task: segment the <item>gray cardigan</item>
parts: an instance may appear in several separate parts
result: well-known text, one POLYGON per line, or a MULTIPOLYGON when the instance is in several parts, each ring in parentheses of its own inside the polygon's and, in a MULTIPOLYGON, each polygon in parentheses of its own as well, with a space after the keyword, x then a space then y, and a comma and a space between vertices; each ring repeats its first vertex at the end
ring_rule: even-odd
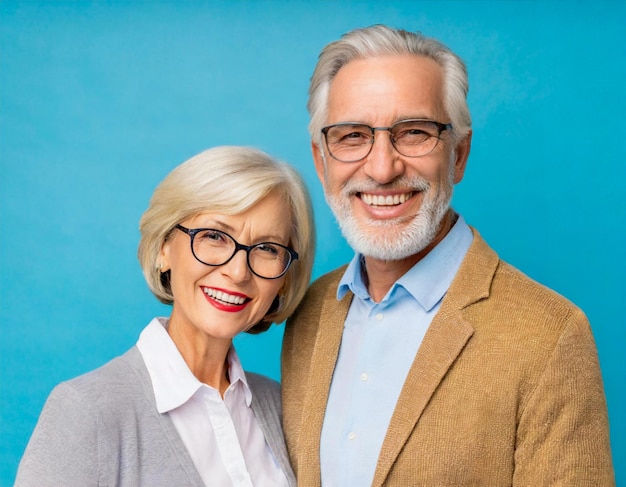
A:
MULTIPOLYGON (((18 469, 15 487, 74 486, 78 487, 99 486, 125 486, 176 487, 204 485, 169 415, 158 413, 149 374, 138 349, 134 347, 126 353, 94 371, 59 385, 53 390, 45 405, 18 469)), ((246 373, 253 396, 251 405, 273 454, 292 486, 297 485, 289 463, 281 426, 280 384, 262 376, 246 373)))

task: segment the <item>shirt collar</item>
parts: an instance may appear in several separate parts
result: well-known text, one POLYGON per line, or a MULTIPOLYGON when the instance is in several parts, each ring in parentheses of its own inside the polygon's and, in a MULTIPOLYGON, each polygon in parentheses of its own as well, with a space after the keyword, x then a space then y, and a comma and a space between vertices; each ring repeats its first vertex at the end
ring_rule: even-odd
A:
MULTIPOLYGON (((443 297, 447 291, 473 239, 472 232, 461 215, 445 238, 395 283, 381 302, 390 301, 403 289, 411 295, 426 311, 430 311, 443 297)), ((365 301, 370 301, 370 297, 362 275, 363 256, 357 253, 350 262, 339 283, 337 291, 337 299, 341 300, 349 290, 358 297, 365 301)))
MULTIPOLYGON (((176 346, 167 332, 168 318, 155 318, 150 323, 141 333, 137 343, 137 347, 141 354, 151 379, 158 412, 163 413, 173 410, 185 403, 204 385, 193 375, 176 346)), ((244 386, 247 407, 251 404, 252 396, 242 367, 233 345, 231 345, 227 358, 231 387, 244 386)))
POLYGON ((243 387, 245 392, 246 404, 249 407, 252 401, 252 394, 246 379, 244 370, 233 345, 232 344, 227 357, 227 363, 228 363, 230 387, 237 387, 240 383, 243 387))

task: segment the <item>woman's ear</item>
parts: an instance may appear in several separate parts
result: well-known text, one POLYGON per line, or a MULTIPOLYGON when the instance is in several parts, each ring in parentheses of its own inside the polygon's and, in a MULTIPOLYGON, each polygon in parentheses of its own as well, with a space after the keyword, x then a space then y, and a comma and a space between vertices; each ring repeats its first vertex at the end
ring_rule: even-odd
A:
POLYGON ((165 273, 171 269, 171 259, 170 255, 171 249, 171 244, 170 239, 166 239, 161 248, 158 259, 157 267, 161 273, 165 273))

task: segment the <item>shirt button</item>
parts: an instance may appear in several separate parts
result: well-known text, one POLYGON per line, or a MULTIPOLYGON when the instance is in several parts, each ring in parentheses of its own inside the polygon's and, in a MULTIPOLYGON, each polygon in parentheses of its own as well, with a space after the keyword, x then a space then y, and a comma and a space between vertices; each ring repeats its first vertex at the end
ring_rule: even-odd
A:
POLYGON ((356 434, 354 432, 350 432, 348 435, 348 439, 350 440, 354 440, 356 438, 356 434))
POLYGON ((362 381, 366 381, 368 380, 368 376, 367 373, 362 373, 360 376, 360 377, 362 381))
POLYGON ((375 317, 377 321, 382 321, 383 317, 383 314, 381 313, 377 313, 375 317))

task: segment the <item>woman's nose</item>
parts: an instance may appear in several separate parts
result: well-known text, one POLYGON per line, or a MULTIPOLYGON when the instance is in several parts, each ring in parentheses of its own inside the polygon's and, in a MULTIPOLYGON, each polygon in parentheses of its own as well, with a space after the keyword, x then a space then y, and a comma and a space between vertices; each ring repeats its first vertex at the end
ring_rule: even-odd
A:
POLYGON ((252 274, 248 264, 247 253, 245 249, 239 249, 227 263, 221 266, 222 272, 230 277, 233 282, 242 282, 248 280, 252 274))

